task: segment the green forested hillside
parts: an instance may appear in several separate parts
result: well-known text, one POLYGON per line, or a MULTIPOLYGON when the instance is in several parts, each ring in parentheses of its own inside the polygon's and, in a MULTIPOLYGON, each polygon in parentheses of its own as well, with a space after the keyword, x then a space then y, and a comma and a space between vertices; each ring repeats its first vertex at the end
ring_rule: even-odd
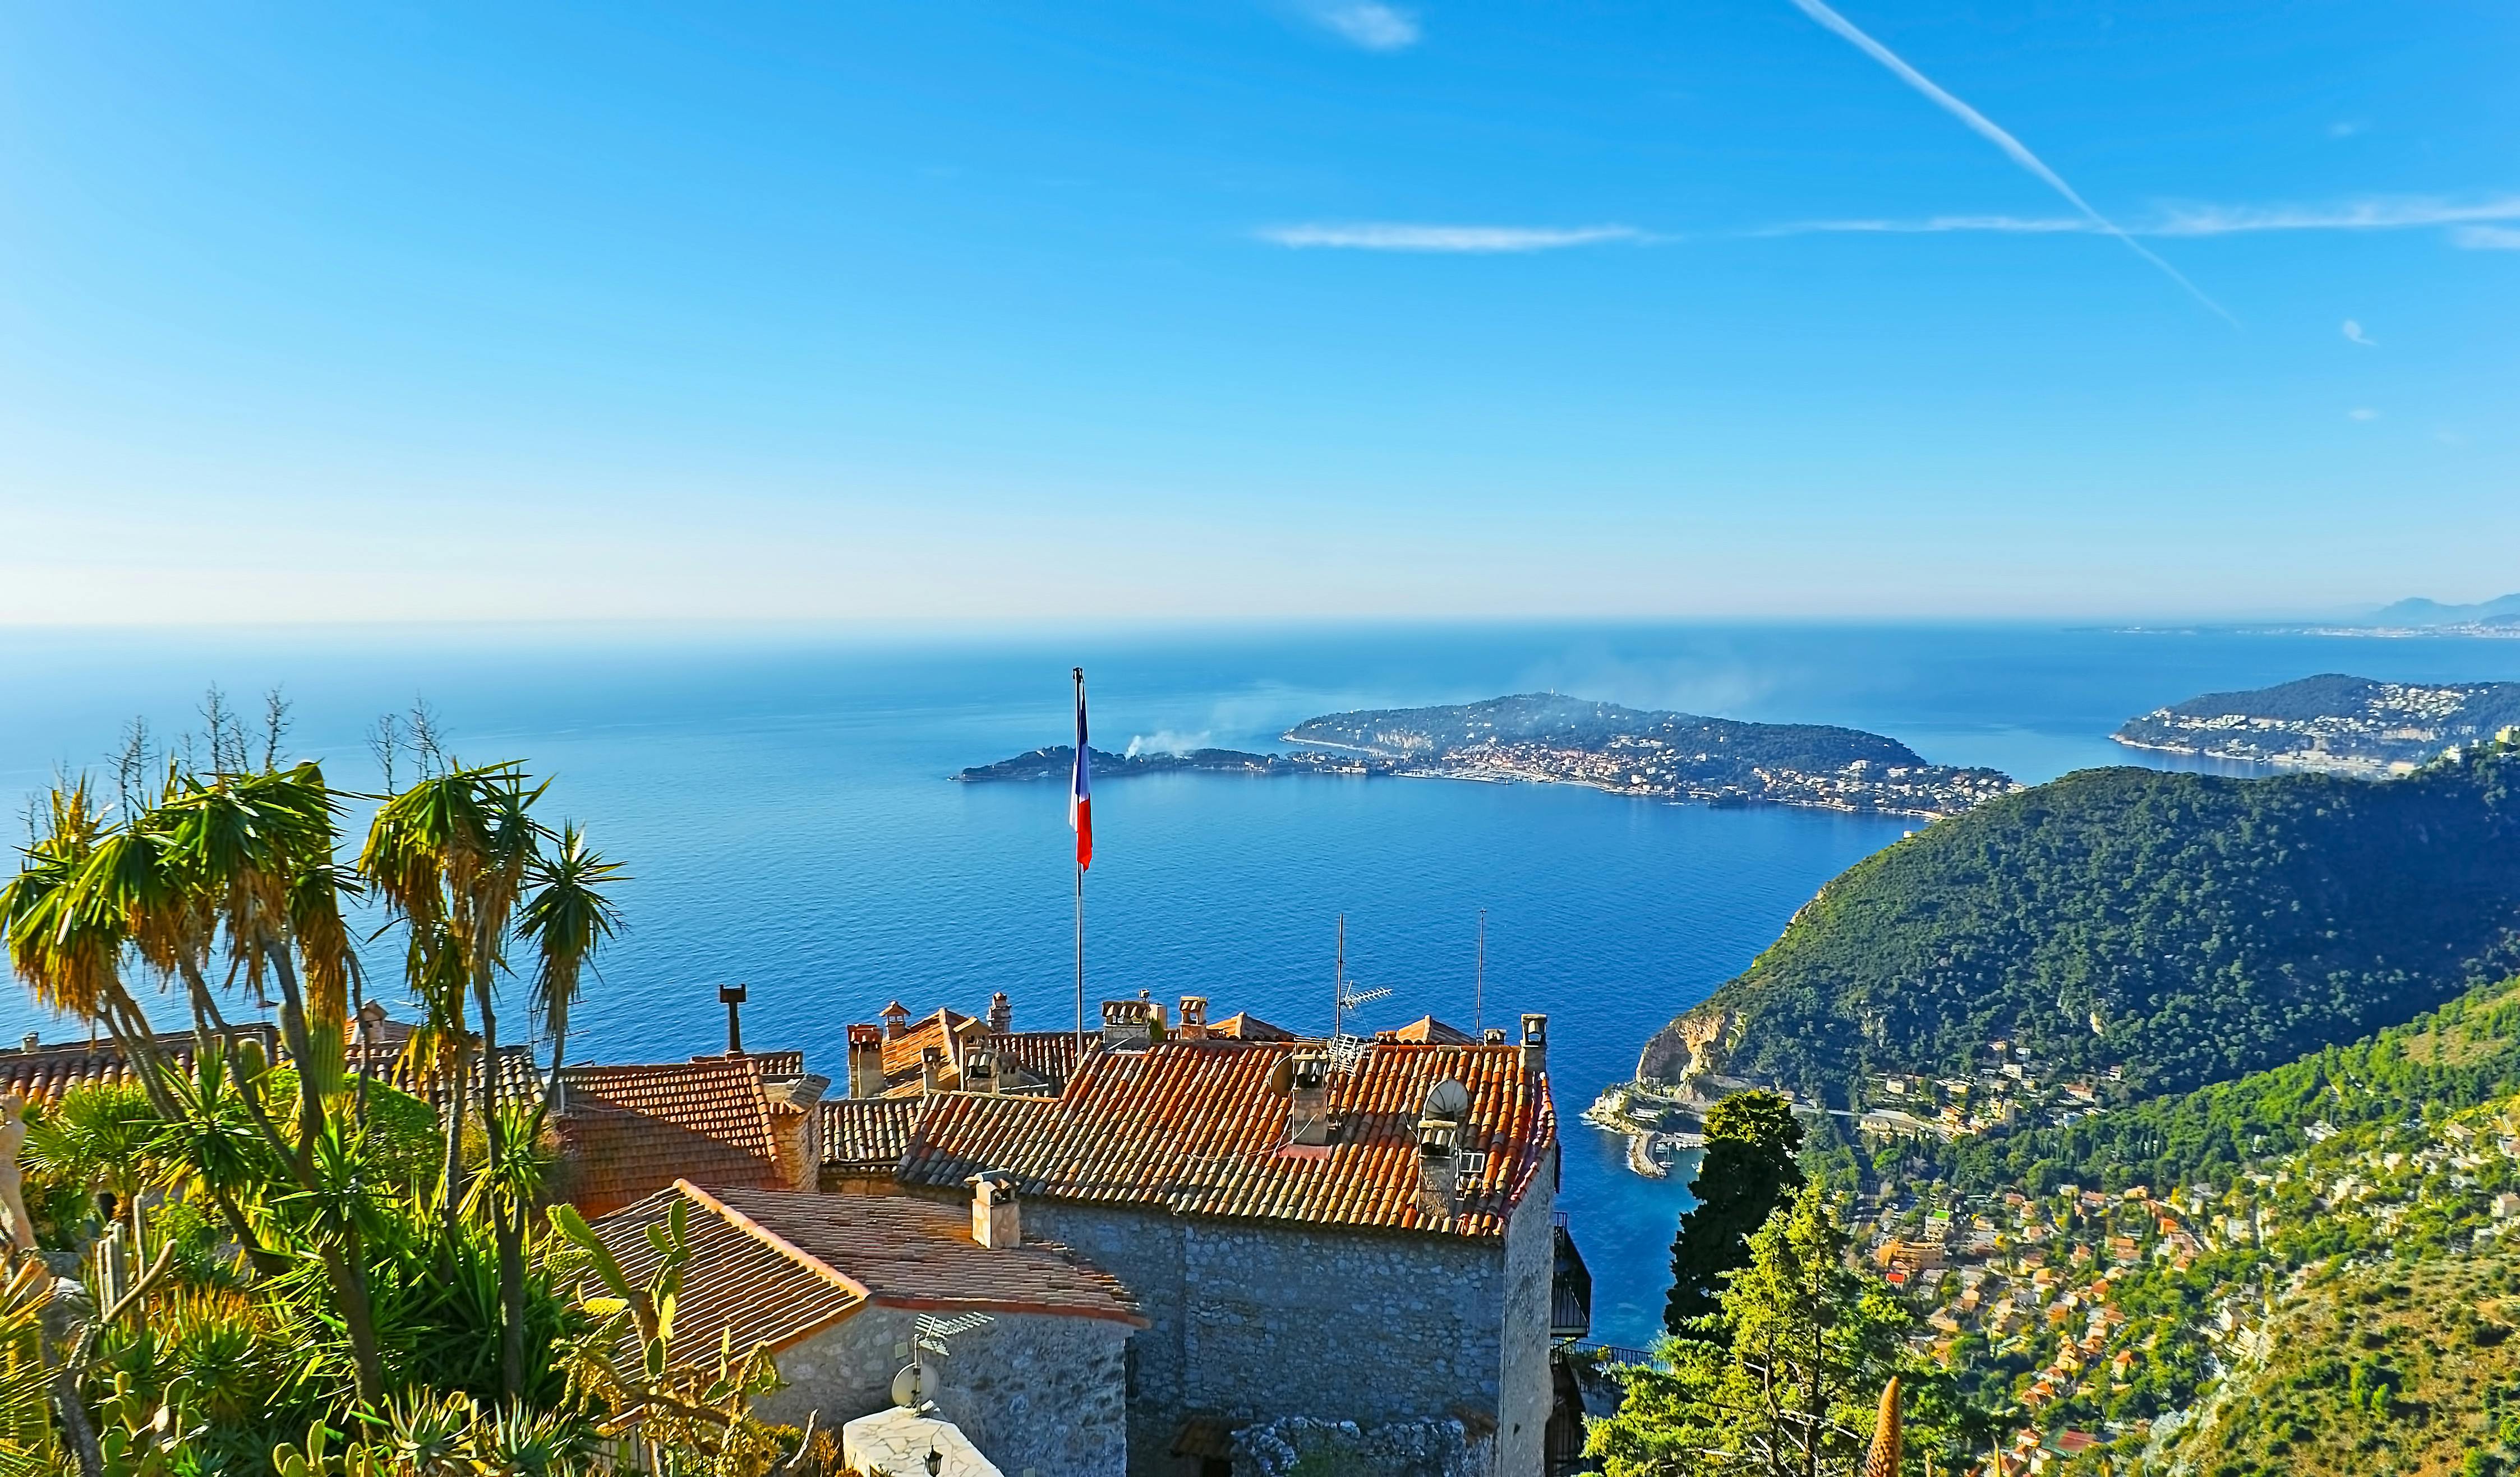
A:
POLYGON ((2120 1073, 2129 1094, 2173 1093, 2274 1064, 2399 1023, 2510 968, 2520 955, 2520 755, 2505 744, 2384 783, 2306 774, 2252 781, 2124 768, 2083 772, 1987 803, 1890 847, 1834 879, 1748 969, 1648 1045, 1640 1074, 1667 1080, 1709 1071, 1778 1083, 1845 1105, 1871 1071, 1965 1072, 1996 1038, 2024 1046, 2046 1075, 2120 1073))
POLYGON ((2041 1194, 2066 1182, 2096 1186, 2112 1194, 2138 1184, 2159 1186, 2229 1183, 2244 1167, 2307 1147, 2322 1130, 2432 1117, 2520 1095, 2520 976, 2492 983, 2407 1023, 2347 1046, 2326 1048, 2295 1061, 2184 1094, 2160 1097, 2067 1124, 1972 1137, 1944 1144, 1925 1140, 1897 1149, 1965 1191, 1982 1192, 2017 1186, 2041 1194))

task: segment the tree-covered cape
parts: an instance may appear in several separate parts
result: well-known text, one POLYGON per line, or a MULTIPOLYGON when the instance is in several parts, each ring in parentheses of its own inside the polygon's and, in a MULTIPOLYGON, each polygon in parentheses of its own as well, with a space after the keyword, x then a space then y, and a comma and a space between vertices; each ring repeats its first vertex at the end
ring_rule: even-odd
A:
POLYGON ((1728 1074, 1785 1085, 1844 1105, 1868 1073, 1964 1071, 1995 1039, 2022 1046, 2054 1073, 2119 1071, 2135 1094, 2179 1091, 2274 1064, 2409 1018, 2520 962, 2520 750, 2500 743, 2386 783, 2303 775, 2251 780, 2134 769, 2088 770, 1989 803, 1888 847, 1829 883, 1752 965, 1647 1048, 1646 1073, 1674 1073, 1695 1024, 1728 1074))

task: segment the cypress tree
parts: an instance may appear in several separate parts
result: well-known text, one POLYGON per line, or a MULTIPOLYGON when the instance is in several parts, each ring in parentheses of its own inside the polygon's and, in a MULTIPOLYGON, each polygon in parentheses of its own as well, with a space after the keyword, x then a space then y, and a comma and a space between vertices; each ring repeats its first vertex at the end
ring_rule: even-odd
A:
POLYGON ((1698 1173, 1688 1189, 1697 1203, 1682 1216, 1672 1250, 1673 1285, 1667 1301, 1665 1323, 1670 1332, 1684 1336, 1722 1339, 1703 1321, 1718 1313, 1724 1275, 1749 1264, 1748 1238, 1805 1184, 1796 1157, 1804 1136, 1784 1097, 1763 1088, 1731 1095, 1715 1102, 1704 1116, 1706 1142, 1698 1173))

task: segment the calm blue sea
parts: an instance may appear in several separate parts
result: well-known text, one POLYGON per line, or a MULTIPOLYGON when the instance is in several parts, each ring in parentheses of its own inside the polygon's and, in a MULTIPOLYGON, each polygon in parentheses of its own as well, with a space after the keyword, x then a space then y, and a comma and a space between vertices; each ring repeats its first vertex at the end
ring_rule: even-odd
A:
MULTIPOLYGON (((2520 642, 2365 640, 2041 627, 1379 627, 872 635, 794 630, 400 630, 184 633, 0 632, 0 797, 11 815, 59 769, 96 765, 134 713, 173 734, 213 680, 248 704, 276 683, 294 700, 293 750, 326 758, 338 783, 375 782, 358 736, 377 713, 427 696, 469 760, 518 759, 556 780, 548 810, 580 819, 636 878, 620 891, 631 923, 579 1010, 575 1058, 644 1059, 719 1047, 718 983, 748 982, 747 1044, 801 1048, 836 1076, 844 1028, 891 999, 974 1011, 1003 988, 1027 1027, 1072 1023, 1070 878, 1062 787, 952 785, 954 769, 1066 738, 1069 665, 1088 667, 1098 744, 1269 746, 1287 724, 1332 709, 1468 699, 1536 689, 1742 718, 1844 723, 1899 737, 1934 761, 1994 765, 2031 782, 2091 765, 2143 761, 2104 738, 2125 716, 2186 696, 2330 671, 2421 680, 2520 679, 2520 642)), ((1546 1010, 1566 1150, 1566 1203, 1597 1276, 1597 1336, 1641 1345, 1655 1331, 1680 1187, 1628 1175, 1619 1143, 1575 1120, 1602 1085, 1628 1074, 1643 1037, 1743 965, 1825 879, 1915 824, 1779 809, 1710 812, 1570 788, 1417 781, 1172 778, 1108 783, 1097 791, 1098 857, 1087 886, 1093 993, 1206 994, 1219 1015, 1245 1007, 1289 1027, 1328 1026, 1335 918, 1346 915, 1350 974, 1395 993, 1365 1023, 1393 1025, 1425 1011, 1471 1023, 1475 918, 1487 909, 1487 1020, 1546 1010)), ((0 999, 0 1039, 60 1030, 13 992, 0 999)))

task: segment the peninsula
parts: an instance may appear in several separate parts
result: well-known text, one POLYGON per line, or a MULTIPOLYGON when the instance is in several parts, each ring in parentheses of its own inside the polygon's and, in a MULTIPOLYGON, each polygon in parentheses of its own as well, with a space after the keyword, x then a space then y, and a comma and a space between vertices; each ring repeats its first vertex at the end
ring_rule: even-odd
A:
POLYGON ((2520 683, 2432 684, 2392 683, 2339 674, 2324 674, 2260 690, 2206 694, 2128 720, 2112 737, 2116 741, 2134 747, 2314 771, 2370 777, 2408 772, 2452 747, 2485 742, 2520 721, 2520 683))
MULTIPOLYGON (((1551 694, 1527 694, 1458 705, 1356 711, 1315 717, 1284 732, 1284 755, 1206 748, 1184 754, 1091 754, 1098 777, 1190 771, 1263 776, 1334 773, 1506 782, 1570 783, 1648 798, 1727 806, 1765 803, 1927 818, 1955 815, 2019 787, 1997 770, 1932 765, 1894 739, 1849 728, 1750 723, 1675 712, 1641 710, 1551 694)), ((957 781, 978 783, 1064 778, 1072 750, 1056 745, 957 774, 957 781)))

